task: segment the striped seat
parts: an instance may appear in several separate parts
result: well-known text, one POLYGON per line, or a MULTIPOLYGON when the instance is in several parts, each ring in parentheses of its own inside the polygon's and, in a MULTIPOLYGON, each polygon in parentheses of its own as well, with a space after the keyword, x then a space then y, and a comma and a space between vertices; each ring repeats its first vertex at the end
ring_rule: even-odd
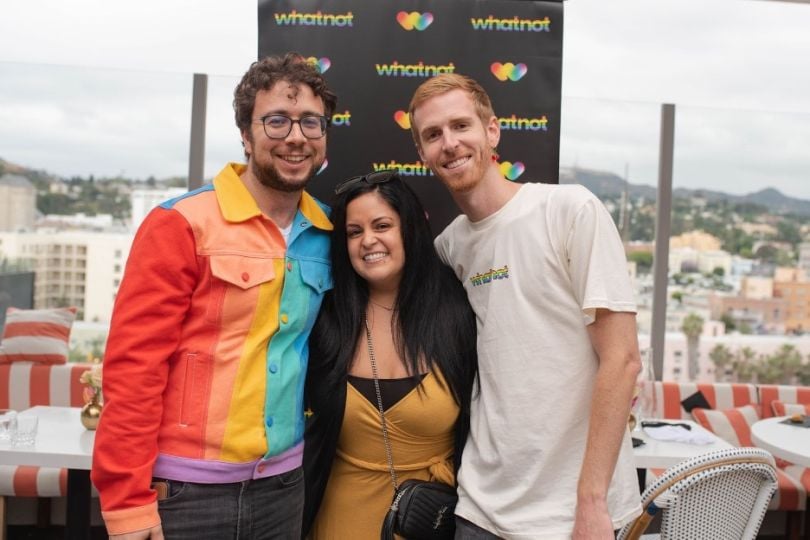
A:
MULTIPOLYGON (((798 387, 767 385, 758 386, 744 383, 683 383, 668 381, 655 381, 655 415, 667 419, 693 419, 692 415, 683 409, 681 401, 698 391, 702 392, 714 412, 730 413, 722 418, 713 415, 714 426, 707 419, 702 425, 713 432, 718 429, 734 435, 725 439, 737 446, 751 446, 750 423, 758 419, 772 416, 771 401, 778 400, 795 403, 809 395, 810 390, 806 387, 798 387), (746 404, 754 407, 745 408, 746 404)), ((777 470, 778 488, 770 503, 769 509, 787 511, 787 531, 796 531, 801 521, 801 512, 807 508, 807 496, 810 491, 810 474, 804 469, 777 459, 778 466, 777 470)), ((693 418, 700 423, 700 412, 693 418)))
POLYGON ((668 381, 656 381, 655 386, 655 414, 660 417, 668 419, 692 419, 692 415, 684 410, 680 402, 698 391, 702 392, 713 409, 720 410, 733 408, 751 404, 757 406, 759 402, 756 385, 741 383, 717 383, 711 384, 683 383, 668 381))
MULTIPOLYGON (((84 404, 82 395, 84 386, 79 381, 81 374, 89 368, 90 364, 66 364, 56 365, 36 364, 29 362, 15 362, 13 363, 0 365, 0 408, 22 410, 39 405, 80 407, 84 404)), ((47 497, 65 496, 66 491, 66 469, 42 467, 14 466, 0 466, 0 496, 47 497)))
POLYGON ((762 407, 762 417, 767 418, 775 416, 782 416, 775 414, 773 406, 773 402, 777 401, 786 404, 795 404, 810 405, 810 387, 802 387, 782 385, 759 385, 759 400, 762 407))
MULTIPOLYGON (((749 447, 754 446, 751 437, 751 426, 760 419, 758 407, 748 404, 740 407, 722 410, 712 410, 697 408, 692 411, 693 418, 701 425, 734 446, 739 447, 749 447)), ((777 470, 778 488, 770 503, 769 510, 801 511, 805 510, 807 502, 807 489, 802 483, 791 475, 784 472, 783 463, 777 470)))

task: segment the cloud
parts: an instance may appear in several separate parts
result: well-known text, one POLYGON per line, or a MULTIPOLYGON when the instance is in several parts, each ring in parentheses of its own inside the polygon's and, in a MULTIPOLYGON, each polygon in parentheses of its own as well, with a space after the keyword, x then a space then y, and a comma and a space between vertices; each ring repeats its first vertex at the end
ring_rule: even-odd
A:
MULTIPOLYGON (((773 1, 729 0, 570 0, 565 5, 561 164, 606 169, 622 175, 627 163, 631 181, 650 184, 657 182, 660 103, 677 103, 675 186, 702 187, 740 193, 773 186, 788 194, 810 199, 810 158, 805 150, 810 144, 810 70, 806 69, 810 48, 810 6, 773 1)), ((0 157, 64 175, 159 177, 187 174, 193 72, 209 73, 205 176, 213 177, 226 161, 243 159, 231 106, 233 86, 257 53, 256 0, 199 0, 192 5, 182 0, 142 0, 136 4, 93 0, 5 0, 0 34, 0 157)))
POLYGON ((779 2, 670 0, 611 0, 574 0, 566 3, 561 153, 561 164, 607 169, 621 175, 627 162, 632 182, 655 184, 657 179, 660 103, 676 103, 675 187, 701 187, 736 193, 746 193, 773 186, 790 195, 810 199, 810 155, 805 151, 810 141, 810 91, 810 70, 802 68, 810 55, 810 6, 779 2))

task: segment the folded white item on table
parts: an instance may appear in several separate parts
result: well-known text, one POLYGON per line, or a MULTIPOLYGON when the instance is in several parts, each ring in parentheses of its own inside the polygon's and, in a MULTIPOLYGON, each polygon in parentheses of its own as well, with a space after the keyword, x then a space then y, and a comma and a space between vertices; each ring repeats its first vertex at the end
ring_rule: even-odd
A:
POLYGON ((651 427, 644 427, 644 432, 650 437, 654 439, 663 441, 680 442, 698 445, 705 445, 713 443, 715 439, 705 432, 697 430, 688 430, 681 426, 677 425, 667 425, 669 426, 651 427))

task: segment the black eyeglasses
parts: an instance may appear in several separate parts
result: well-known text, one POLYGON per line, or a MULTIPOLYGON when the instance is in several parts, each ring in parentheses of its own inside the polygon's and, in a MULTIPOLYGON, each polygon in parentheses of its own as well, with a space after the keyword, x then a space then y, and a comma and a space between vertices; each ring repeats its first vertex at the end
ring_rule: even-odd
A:
POLYGON ((339 184, 335 190, 335 194, 339 195, 343 193, 362 182, 371 185, 385 183, 395 178, 399 178, 398 170, 388 169, 387 170, 379 171, 359 176, 353 177, 339 184))
POLYGON ((318 139, 324 137, 329 122, 327 116, 310 115, 294 120, 285 115, 277 114, 271 114, 259 118, 258 122, 262 124, 267 137, 271 139, 284 139, 291 133, 294 123, 298 124, 304 137, 311 139, 318 139))

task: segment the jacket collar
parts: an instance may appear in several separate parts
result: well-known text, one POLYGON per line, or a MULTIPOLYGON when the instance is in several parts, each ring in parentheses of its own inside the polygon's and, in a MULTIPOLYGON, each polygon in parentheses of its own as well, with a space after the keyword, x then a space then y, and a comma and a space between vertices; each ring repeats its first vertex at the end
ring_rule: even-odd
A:
MULTIPOLYGON (((257 204, 239 176, 248 168, 244 164, 228 163, 225 167, 213 180, 216 195, 220 209, 225 220, 231 222, 242 222, 263 215, 257 204)), ((304 190, 300 199, 298 211, 314 226, 322 230, 331 231, 333 226, 325 212, 313 197, 304 190)))

